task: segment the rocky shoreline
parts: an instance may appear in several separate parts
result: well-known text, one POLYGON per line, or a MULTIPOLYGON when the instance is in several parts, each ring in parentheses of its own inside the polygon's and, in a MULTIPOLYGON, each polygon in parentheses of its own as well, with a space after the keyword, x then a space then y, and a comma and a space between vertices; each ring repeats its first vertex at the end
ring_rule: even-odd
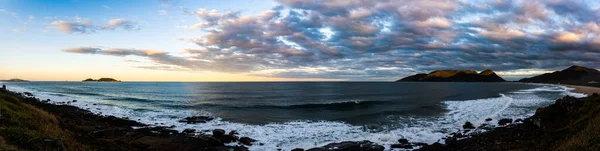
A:
MULTIPOLYGON (((29 146, 10 141, 22 139, 10 135, 3 131, 11 126, 9 121, 12 115, 4 113, 8 110, 4 106, 0 127, 0 151, 3 143, 16 146, 20 149, 33 150, 208 150, 223 151, 228 150, 239 151, 248 150, 247 146, 256 145, 265 145, 252 138, 238 136, 236 131, 227 132, 221 129, 199 132, 193 129, 186 129, 181 132, 174 130, 169 127, 151 126, 131 120, 110 116, 99 115, 83 109, 68 105, 50 104, 48 100, 41 100, 28 93, 15 93, 1 88, 0 93, 0 100, 5 101, 15 98, 12 103, 21 103, 38 108, 56 117, 58 127, 69 133, 69 137, 48 138, 41 139, 40 145, 29 146), (76 142, 64 142, 70 138, 76 142)), ((398 143, 387 147, 391 149, 412 150, 557 150, 595 149, 600 149, 600 127, 589 125, 600 123, 600 96, 596 93, 584 98, 575 98, 568 96, 558 100, 554 104, 547 107, 538 109, 532 117, 525 119, 500 119, 498 125, 507 125, 500 127, 492 127, 486 124, 474 125, 467 121, 462 129, 439 141, 444 143, 429 144, 416 142, 401 138, 398 143), (591 133, 599 135, 587 137, 586 133, 591 133), (576 139, 583 139, 585 143, 572 143, 582 141, 576 139)), ((379 151, 386 150, 384 146, 366 140, 364 141, 349 141, 334 143, 306 150, 310 151, 341 151, 346 150, 369 151, 379 151)), ((183 119, 178 121, 191 124, 202 123, 212 120, 212 117, 197 116, 183 119)), ((301 148, 297 148, 292 151, 305 151, 301 148)))
MULTIPOLYGON (((23 127, 21 123, 9 122, 22 119, 17 119, 19 111, 9 111, 12 109, 3 107, 0 128, 0 150, 6 150, 1 146, 6 145, 15 146, 16 150, 132 150, 154 150, 158 151, 167 150, 203 150, 226 151, 230 150, 239 151, 248 150, 246 146, 253 145, 254 139, 246 137, 239 137, 236 131, 232 131, 228 133, 221 129, 214 129, 211 134, 207 134, 190 129, 179 132, 168 127, 161 127, 151 126, 131 120, 110 116, 99 115, 70 105, 64 105, 50 104, 48 100, 41 100, 28 94, 11 92, 5 89, 0 89, 2 105, 14 105, 17 107, 26 106, 32 106, 44 114, 50 114, 50 119, 56 119, 59 130, 63 132, 54 138, 46 138, 31 142, 29 142, 34 144, 22 144, 22 142, 14 142, 23 139, 30 139, 37 140, 38 138, 32 136, 32 138, 22 138, 21 132, 11 132, 5 131, 14 127, 23 127), (77 144, 71 146, 68 144, 77 144)), ((39 132, 37 126, 44 126, 42 125, 25 126, 30 128, 22 131, 22 133, 39 132)))

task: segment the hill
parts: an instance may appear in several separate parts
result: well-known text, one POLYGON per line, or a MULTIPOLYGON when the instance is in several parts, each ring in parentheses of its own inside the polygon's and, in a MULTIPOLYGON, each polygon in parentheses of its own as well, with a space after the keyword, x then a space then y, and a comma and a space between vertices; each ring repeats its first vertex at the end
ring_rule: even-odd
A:
POLYGON ((526 78, 519 80, 519 82, 542 83, 561 83, 581 85, 597 84, 600 80, 600 71, 592 68, 584 67, 575 65, 561 71, 557 71, 536 76, 530 78, 526 78))
POLYGON ((0 80, 0 82, 30 82, 28 80, 18 79, 14 78, 16 79, 2 80, 0 80))
MULTIPOLYGON (((445 144, 436 143, 424 146, 418 150, 430 151, 445 150, 451 151, 454 150, 566 150, 600 150, 600 116, 600 97, 597 93, 584 98, 576 98, 568 96, 558 100, 553 104, 547 107, 538 109, 532 117, 521 120, 513 124, 503 127, 498 127, 482 133, 466 134, 462 134, 458 131, 456 135, 445 138, 445 144)), ((485 126, 481 124, 480 128, 474 129, 470 131, 477 131, 485 126)))
POLYGON ((118 80, 111 78, 101 78, 97 80, 89 78, 85 80, 82 81, 85 82, 120 82, 122 81, 118 80))
POLYGON ((479 73, 475 71, 471 70, 437 70, 432 72, 428 74, 423 73, 410 76, 401 79, 395 82, 421 81, 419 82, 504 82, 505 80, 498 76, 493 70, 488 69, 479 73))

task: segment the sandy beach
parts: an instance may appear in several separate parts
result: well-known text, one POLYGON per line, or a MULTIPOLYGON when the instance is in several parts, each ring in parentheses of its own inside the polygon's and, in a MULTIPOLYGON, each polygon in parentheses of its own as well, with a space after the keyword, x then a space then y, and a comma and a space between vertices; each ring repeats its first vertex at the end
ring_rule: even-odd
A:
POLYGON ((573 88, 575 89, 574 92, 587 94, 600 93, 600 88, 596 87, 584 86, 571 85, 561 84, 561 85, 573 88))

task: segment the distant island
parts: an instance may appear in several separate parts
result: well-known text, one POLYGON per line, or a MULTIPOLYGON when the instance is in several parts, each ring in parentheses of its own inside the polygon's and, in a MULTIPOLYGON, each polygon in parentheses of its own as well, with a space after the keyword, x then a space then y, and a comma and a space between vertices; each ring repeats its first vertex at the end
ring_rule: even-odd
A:
POLYGON ((120 82, 122 81, 118 80, 111 78, 101 78, 97 80, 90 78, 84 80, 81 82, 120 82))
POLYGON ((0 80, 0 82, 28 82, 30 81, 26 80, 14 78, 15 79, 4 80, 0 80))
POLYGON ((600 71, 595 69, 581 66, 575 65, 561 71, 556 71, 551 73, 547 73, 529 78, 525 78, 518 81, 520 82, 537 83, 550 83, 554 84, 561 83, 565 84, 584 85, 598 85, 598 82, 600 82, 600 71))
POLYGON ((455 82, 505 82, 505 80, 497 75, 493 70, 488 69, 479 73, 472 70, 437 70, 432 72, 428 74, 422 73, 406 77, 396 81, 397 82, 455 82))

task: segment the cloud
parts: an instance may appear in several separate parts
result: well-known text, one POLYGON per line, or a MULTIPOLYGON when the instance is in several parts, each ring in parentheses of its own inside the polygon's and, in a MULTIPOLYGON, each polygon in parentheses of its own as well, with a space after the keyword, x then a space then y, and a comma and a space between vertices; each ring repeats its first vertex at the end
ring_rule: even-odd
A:
POLYGON ((164 10, 159 10, 158 13, 160 15, 167 15, 168 13, 168 11, 164 10))
MULTIPOLYGON (((550 1, 535 0, 531 1, 490 0, 476 1, 432 0, 408 0, 400 2, 391 0, 357 1, 331 0, 327 1, 316 0, 276 0, 281 6, 253 15, 246 15, 241 12, 212 10, 201 8, 192 13, 200 20, 184 27, 188 30, 200 30, 202 33, 193 38, 181 39, 196 44, 198 48, 189 48, 178 54, 164 53, 149 54, 140 50, 103 49, 89 52, 93 54, 120 56, 133 55, 147 58, 157 64, 156 68, 144 67, 148 69, 174 69, 159 66, 169 66, 178 69, 240 73, 261 76, 300 78, 321 78, 363 80, 393 80, 411 74, 442 69, 467 69, 482 70, 490 68, 510 76, 526 75, 540 72, 529 72, 525 70, 540 71, 554 70, 575 64, 594 67, 600 66, 600 11, 597 6, 583 1, 554 0, 550 1)), ((74 27, 87 28, 83 22, 74 27)))
POLYGON ((103 25, 95 25, 88 19, 84 18, 76 17, 75 21, 68 21, 58 20, 51 22, 51 27, 68 34, 78 33, 81 34, 86 34, 93 33, 99 30, 115 30, 120 28, 125 30, 132 31, 140 30, 140 26, 138 26, 135 22, 127 20, 121 18, 109 20, 107 24, 103 25))

